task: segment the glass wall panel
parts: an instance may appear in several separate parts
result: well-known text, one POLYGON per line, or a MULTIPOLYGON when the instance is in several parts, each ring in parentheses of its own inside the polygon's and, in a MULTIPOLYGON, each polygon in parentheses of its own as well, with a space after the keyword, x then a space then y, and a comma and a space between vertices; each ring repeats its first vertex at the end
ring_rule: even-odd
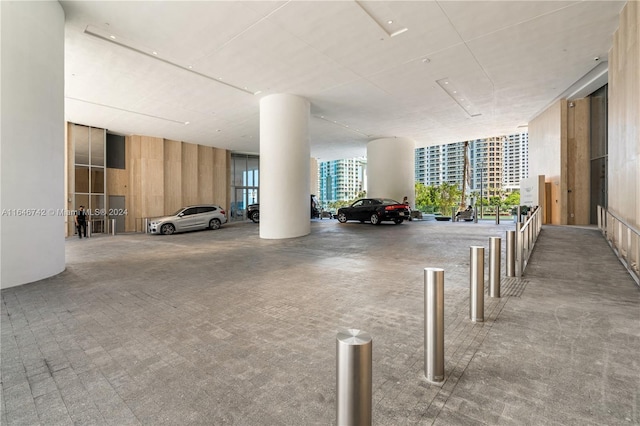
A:
POLYGON ((104 166, 105 162, 105 132, 103 129, 91 128, 91 137, 90 141, 91 155, 90 160, 92 165, 100 166, 104 166))
POLYGON ((75 165, 75 192, 85 193, 89 193, 89 166, 81 166, 75 165))
POLYGON ((249 204, 254 204, 259 202, 259 158, 255 156, 244 155, 240 154, 232 154, 232 167, 231 190, 232 195, 230 220, 235 221, 246 220, 246 209, 249 204))
POLYGON ((105 183, 104 179, 105 173, 103 168, 91 167, 91 193, 104 193, 104 189, 105 183))
POLYGON ((75 147, 75 164, 80 164, 89 165, 89 128, 84 126, 74 125, 73 130, 73 135, 75 147))

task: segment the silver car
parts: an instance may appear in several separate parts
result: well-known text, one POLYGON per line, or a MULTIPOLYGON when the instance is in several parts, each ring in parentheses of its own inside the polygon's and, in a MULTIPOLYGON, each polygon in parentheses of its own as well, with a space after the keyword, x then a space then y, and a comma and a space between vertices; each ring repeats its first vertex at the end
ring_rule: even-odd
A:
POLYGON ((214 205, 198 205, 181 208, 172 215, 164 217, 150 219, 148 226, 148 233, 168 235, 179 232, 201 229, 219 229, 223 223, 227 222, 225 211, 220 206, 214 205))

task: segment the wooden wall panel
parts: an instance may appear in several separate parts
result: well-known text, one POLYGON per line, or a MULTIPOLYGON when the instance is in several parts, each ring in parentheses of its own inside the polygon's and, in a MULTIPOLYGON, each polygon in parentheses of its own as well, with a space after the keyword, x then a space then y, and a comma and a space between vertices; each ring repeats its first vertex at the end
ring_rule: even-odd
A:
POLYGON ((158 138, 143 136, 141 140, 142 170, 142 196, 143 202, 142 213, 142 217, 147 217, 162 216, 164 213, 164 139, 158 138))
POLYGON ((227 166, 227 150, 223 149, 213 148, 213 177, 212 181, 213 187, 213 197, 212 202, 221 206, 225 209, 228 209, 229 204, 227 200, 227 194, 229 191, 229 178, 227 166))
POLYGON ((174 212, 182 206, 182 143, 178 141, 168 140, 164 140, 164 214, 170 214, 174 212))
POLYGON ((609 153, 608 158, 608 208, 637 228, 640 228, 640 30, 640 3, 629 0, 621 12, 618 31, 614 34, 613 45, 609 55, 609 101, 608 134, 609 153))
POLYGON ((182 142, 182 202, 183 206, 193 205, 198 203, 198 145, 186 143, 182 142))
POLYGON ((208 146, 198 145, 198 203, 209 204, 213 203, 214 196, 213 187, 213 180, 214 176, 213 172, 214 168, 214 163, 213 148, 208 146))
POLYGON ((572 101, 567 110, 567 165, 566 170, 567 192, 567 225, 588 225, 590 221, 590 104, 589 97, 572 101))
POLYGON ((141 231, 142 229, 141 225, 142 213, 141 162, 141 137, 136 135, 125 137, 125 160, 129 178, 129 188, 128 195, 125 202, 128 213, 126 220, 126 232, 141 231))

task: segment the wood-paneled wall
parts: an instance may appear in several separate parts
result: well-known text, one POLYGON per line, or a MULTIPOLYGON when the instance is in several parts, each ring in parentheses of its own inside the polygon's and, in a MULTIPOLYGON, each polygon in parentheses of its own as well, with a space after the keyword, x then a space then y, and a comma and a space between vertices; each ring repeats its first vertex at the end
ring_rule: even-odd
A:
MULTIPOLYGON (((125 228, 126 232, 143 231, 143 219, 172 213, 181 207, 198 203, 217 204, 227 209, 231 198, 229 189, 230 171, 230 152, 223 149, 146 136, 133 135, 125 137, 125 170, 106 168, 106 203, 109 195, 124 196, 127 213, 125 220, 125 228)), ((73 125, 69 123, 68 140, 67 191, 71 200, 74 189, 76 171, 73 161, 73 125)), ((74 232, 70 222, 68 232, 74 232)))
POLYGON ((590 104, 589 98, 583 98, 571 102, 567 110, 567 184, 567 225, 588 225, 590 221, 590 104))
POLYGON ((628 1, 621 13, 619 27, 613 38, 613 46, 609 53, 609 95, 608 140, 609 147, 608 162, 608 208, 619 215, 634 227, 640 228, 640 4, 636 1, 628 1))

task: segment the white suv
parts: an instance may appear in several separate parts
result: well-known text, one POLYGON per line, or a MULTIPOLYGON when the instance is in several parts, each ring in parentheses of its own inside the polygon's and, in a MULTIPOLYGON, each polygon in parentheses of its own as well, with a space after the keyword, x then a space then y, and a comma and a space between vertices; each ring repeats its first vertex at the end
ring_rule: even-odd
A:
POLYGON ((197 205, 185 207, 180 209, 172 215, 158 218, 154 218, 149 221, 148 232, 154 234, 158 234, 169 235, 178 232, 202 229, 216 229, 220 228, 222 224, 227 222, 225 211, 220 206, 214 205, 197 205))

